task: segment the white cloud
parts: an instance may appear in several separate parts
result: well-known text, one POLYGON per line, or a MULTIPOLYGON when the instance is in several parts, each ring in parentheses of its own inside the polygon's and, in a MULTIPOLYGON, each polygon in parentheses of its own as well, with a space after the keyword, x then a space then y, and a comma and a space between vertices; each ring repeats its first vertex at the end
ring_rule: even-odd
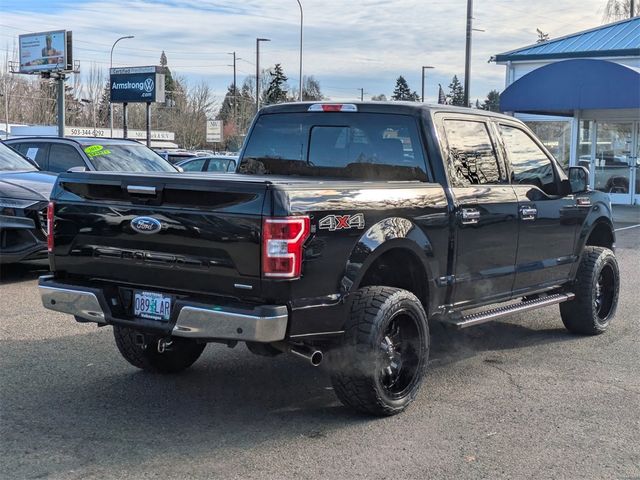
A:
MULTIPOLYGON (((54 9, 44 3, 41 11, 25 11, 21 1, 4 1, 0 30, 0 38, 10 49, 18 33, 63 28, 74 30, 74 57, 80 60, 86 71, 92 61, 107 69, 111 44, 118 36, 133 34, 137 38, 119 43, 114 54, 114 65, 141 65, 157 63, 161 51, 166 50, 172 70, 194 81, 207 80, 221 96, 232 79, 231 58, 227 53, 235 50, 244 60, 238 62, 239 78, 255 72, 255 37, 269 37, 273 42, 262 45, 261 66, 282 63, 292 85, 297 83, 298 57, 299 10, 295 0, 246 0, 239 4, 233 1, 169 0, 122 0, 78 2, 69 1, 54 9)), ((428 72, 427 97, 435 99, 438 82, 446 88, 453 74, 463 77, 466 1, 374 0, 301 0, 305 10, 305 74, 315 75, 330 95, 337 98, 355 98, 361 86, 369 94, 390 93, 398 75, 403 74, 415 90, 419 90, 421 65, 432 65, 437 68, 428 72)), ((504 67, 486 63, 490 56, 535 42, 537 27, 555 37, 599 25, 605 0, 591 0, 560 2, 552 0, 475 0, 475 26, 486 32, 474 32, 471 98, 483 98, 490 89, 503 87, 504 67)))

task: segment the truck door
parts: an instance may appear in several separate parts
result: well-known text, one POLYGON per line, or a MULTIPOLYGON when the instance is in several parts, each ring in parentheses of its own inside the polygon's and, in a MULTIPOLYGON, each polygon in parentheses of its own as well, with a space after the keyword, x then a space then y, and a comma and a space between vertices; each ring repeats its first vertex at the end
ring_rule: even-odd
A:
POLYGON ((449 183, 454 205, 454 231, 455 239, 453 303, 458 307, 484 303, 510 297, 514 276, 517 244, 518 203, 514 190, 508 182, 505 169, 496 152, 497 146, 492 139, 488 123, 481 117, 444 117, 440 126, 447 140, 443 146, 447 167, 449 183))
POLYGON ((562 175, 557 164, 532 136, 520 125, 503 123, 499 123, 498 127, 506 155, 510 181, 518 198, 519 233, 515 280, 513 289, 514 295, 537 288, 543 288, 561 283, 569 277, 572 265, 577 259, 574 254, 575 236, 578 226, 583 220, 585 208, 577 205, 574 195, 563 195, 561 185, 562 175))

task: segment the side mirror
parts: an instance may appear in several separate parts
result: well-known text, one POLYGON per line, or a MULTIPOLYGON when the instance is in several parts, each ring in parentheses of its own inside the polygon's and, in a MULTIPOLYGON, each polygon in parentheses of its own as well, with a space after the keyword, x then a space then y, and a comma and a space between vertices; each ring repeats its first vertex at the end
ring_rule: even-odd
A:
POLYGON ((571 193, 582 193, 588 190, 589 186, 589 171, 585 167, 581 166, 575 166, 569 167, 568 176, 571 189, 571 193))
POLYGON ((88 169, 86 166, 75 166, 70 168, 66 171, 69 173, 81 172, 85 172, 89 170, 88 169))

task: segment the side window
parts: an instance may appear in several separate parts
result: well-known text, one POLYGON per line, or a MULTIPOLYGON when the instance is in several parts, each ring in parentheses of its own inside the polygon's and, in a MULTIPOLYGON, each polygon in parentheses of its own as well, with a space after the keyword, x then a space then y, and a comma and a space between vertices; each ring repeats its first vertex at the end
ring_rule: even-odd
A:
POLYGON ((50 145, 49 162, 49 170, 53 172, 64 172, 73 167, 81 166, 85 166, 85 163, 80 155, 75 148, 69 145, 54 143, 50 145))
POLYGON ((225 159, 211 158, 207 167, 207 171, 212 172, 227 172, 232 170, 235 165, 234 161, 230 159, 225 159))
POLYGON ((35 142, 26 142, 24 143, 16 143, 9 145, 13 148, 28 158, 37 163, 40 168, 47 171, 48 167, 46 160, 48 147, 47 143, 35 142))
POLYGON ((199 160, 194 160, 186 163, 181 167, 185 170, 183 171, 192 172, 196 171, 198 172, 202 171, 206 159, 197 159, 199 160))
POLYGON ((471 185, 501 183, 501 177, 497 157, 487 126, 484 122, 469 120, 444 120, 444 127, 449 147, 448 160, 448 169, 450 181, 453 187, 463 187, 471 185))
POLYGON ((548 157, 527 133, 516 127, 504 125, 500 125, 499 129, 505 145, 511 166, 511 183, 516 184, 524 184, 536 186, 548 194, 552 195, 556 193, 556 189, 555 175, 552 163, 548 157))

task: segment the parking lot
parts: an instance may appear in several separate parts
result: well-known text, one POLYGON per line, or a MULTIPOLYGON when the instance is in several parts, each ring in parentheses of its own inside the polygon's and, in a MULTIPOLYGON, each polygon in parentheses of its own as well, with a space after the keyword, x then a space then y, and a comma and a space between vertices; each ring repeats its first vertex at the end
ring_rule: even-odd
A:
POLYGON ((77 324, 68 316, 44 310, 39 301, 35 278, 43 271, 37 267, 11 267, 2 270, 0 327, 1 337, 0 425, 2 478, 448 478, 640 478, 640 429, 639 322, 640 228, 619 231, 617 255, 621 265, 622 289, 617 317, 608 334, 596 337, 576 337, 565 332, 555 306, 463 331, 452 331, 433 325, 431 362, 426 382, 416 401, 403 415, 378 420, 349 412, 334 397, 326 371, 287 355, 272 359, 253 356, 241 345, 232 350, 212 343, 192 369, 176 377, 145 374, 128 365, 117 353, 110 327, 77 324))

